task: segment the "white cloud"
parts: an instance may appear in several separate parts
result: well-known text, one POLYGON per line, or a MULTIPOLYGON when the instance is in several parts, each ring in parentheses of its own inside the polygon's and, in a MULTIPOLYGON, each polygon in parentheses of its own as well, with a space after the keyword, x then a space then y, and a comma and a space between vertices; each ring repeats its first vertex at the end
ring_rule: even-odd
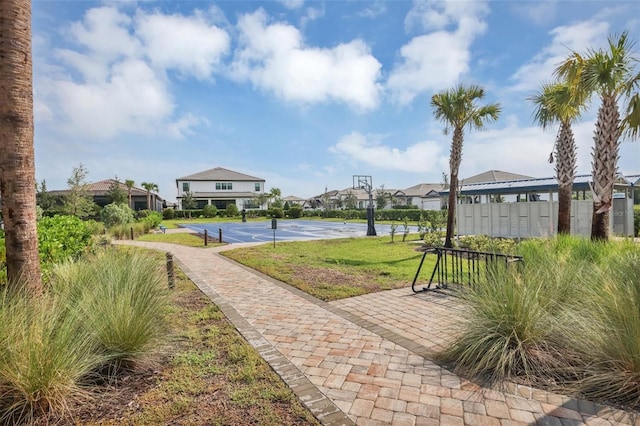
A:
POLYGON ((136 20, 136 34, 144 41, 146 54, 154 65, 164 69, 176 69, 187 75, 192 75, 200 79, 207 79, 212 73, 216 65, 220 63, 221 57, 228 52, 230 41, 228 34, 223 30, 213 25, 208 24, 200 14, 190 17, 178 15, 164 15, 156 13, 153 14, 139 14, 136 20))
POLYGON ((64 117, 68 120, 67 130, 72 133, 90 135, 97 138, 110 138, 121 132, 127 132, 144 134, 153 132, 155 124, 169 117, 174 107, 172 99, 164 84, 147 64, 139 60, 128 60, 112 65, 110 79, 99 84, 84 84, 71 81, 62 81, 50 82, 64 117))
POLYGON ((362 40, 356 40, 330 48, 317 48, 305 46, 301 34, 297 28, 285 23, 267 24, 267 14, 261 9, 254 13, 241 16, 238 23, 238 28, 240 33, 239 44, 231 66, 231 77, 240 80, 249 80, 258 88, 270 92, 287 101, 310 103, 333 101, 343 102, 361 110, 373 109, 378 105, 379 89, 377 82, 380 75, 381 64, 371 55, 369 47, 362 40))
POLYGON ((229 36, 225 31, 208 22, 204 14, 196 10, 192 16, 163 15, 158 12, 147 14, 138 10, 134 20, 114 7, 100 7, 87 10, 82 21, 71 24, 66 32, 74 46, 54 50, 52 60, 67 65, 64 74, 56 66, 46 63, 42 67, 45 73, 37 78, 39 89, 35 94, 39 111, 38 118, 56 123, 58 128, 67 133, 104 138, 113 137, 123 132, 137 134, 155 134, 167 128, 169 134, 178 137, 189 133, 189 128, 202 122, 187 115, 181 118, 173 118, 175 106, 166 72, 174 69, 183 76, 209 80, 229 47, 229 36))
POLYGON ((357 15, 361 17, 371 18, 375 18, 383 14, 387 11, 386 5, 382 1, 376 0, 372 5, 362 10, 357 15))
POLYGON ((278 0, 279 4, 280 3, 288 9, 297 9, 303 6, 304 2, 304 0, 278 0))
POLYGON ((196 133, 191 129, 200 124, 208 122, 205 118, 201 117, 197 117, 191 114, 186 114, 175 121, 171 123, 167 126, 167 130, 168 134, 175 138, 182 139, 186 136, 193 135, 196 133))
POLYGON ((597 48, 605 44, 609 28, 609 24, 605 22, 585 21, 573 25, 557 27, 550 32, 552 39, 550 44, 544 48, 529 62, 520 67, 511 78, 515 83, 510 89, 519 91, 536 90, 543 82, 552 80, 554 70, 560 62, 567 58, 572 51, 584 52, 588 48, 597 48))
POLYGON ((423 141, 412 145, 403 150, 385 145, 380 143, 380 138, 376 136, 366 136, 356 132, 344 136, 333 146, 329 147, 329 152, 346 158, 347 160, 372 166, 386 170, 398 170, 406 172, 426 173, 433 170, 435 165, 441 167, 446 158, 441 146, 433 141, 423 141))
POLYGON ((417 28, 433 32, 415 37, 400 49, 401 61, 395 64, 387 82, 387 86, 394 101, 402 105, 408 104, 419 94, 426 91, 435 91, 455 84, 463 73, 468 72, 471 56, 470 47, 475 38, 486 30, 486 24, 483 19, 489 10, 484 2, 471 2, 449 1, 445 2, 425 1, 416 3, 405 19, 405 27, 410 31, 417 28), (446 31, 452 25, 456 30, 446 31))
POLYGON ((325 14, 324 3, 321 8, 307 7, 305 16, 301 18, 300 23, 301 28, 303 28, 310 22, 320 18, 324 16, 325 14))

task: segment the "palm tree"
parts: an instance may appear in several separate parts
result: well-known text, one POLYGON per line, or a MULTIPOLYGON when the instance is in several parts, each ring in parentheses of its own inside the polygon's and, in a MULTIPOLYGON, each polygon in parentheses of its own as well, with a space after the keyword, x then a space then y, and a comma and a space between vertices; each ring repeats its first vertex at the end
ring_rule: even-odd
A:
MULTIPOLYGON (((571 124, 579 115, 584 101, 570 92, 570 87, 565 83, 557 82, 544 85, 539 93, 529 99, 535 104, 536 108, 534 115, 536 121, 546 128, 553 123, 560 122, 560 128, 556 138, 555 146, 556 162, 555 170, 559 187, 558 194, 558 219, 557 230, 558 234, 570 234, 571 220, 571 200, 572 186, 575 178, 577 158, 575 140, 571 124)), ((550 157, 550 162, 553 162, 553 152, 550 157)))
POLYGON ((592 189, 594 202, 593 209, 591 238, 595 240, 609 240, 609 213, 612 203, 614 185, 616 178, 619 146, 622 135, 631 139, 637 139, 640 126, 640 101, 638 93, 640 86, 640 72, 637 68, 638 59, 632 56, 633 43, 628 38, 628 33, 624 32, 617 40, 609 36, 608 50, 590 50, 584 55, 574 52, 555 70, 556 75, 569 83, 580 96, 588 97, 595 93, 601 98, 594 136, 594 145, 592 165, 592 189), (626 101, 625 115, 620 117, 618 101, 626 101))
POLYGON ((485 94, 481 87, 474 85, 465 86, 461 84, 453 88, 434 95, 430 103, 434 109, 434 114, 437 119, 445 123, 445 135, 453 129, 453 136, 449 163, 450 169, 447 228, 445 243, 445 247, 451 248, 454 229, 459 167, 461 162, 464 133, 464 128, 475 129, 482 129, 486 123, 497 120, 502 108, 497 103, 484 106, 477 106, 475 101, 483 98, 485 94))
POLYGON ((132 202, 132 190, 135 184, 136 183, 132 180, 125 180, 125 184, 127 188, 127 192, 128 198, 129 207, 133 209, 132 202))
POLYGON ((154 183, 142 182, 141 185, 147 192, 147 209, 150 210, 154 210, 151 206, 151 191, 158 191, 159 189, 158 185, 154 183))
POLYGON ((42 291, 42 285, 36 225, 36 191, 34 155, 34 141, 31 30, 31 0, 1 0, 0 6, 0 183, 5 234, 7 277, 9 282, 22 282, 27 290, 37 294, 42 291))

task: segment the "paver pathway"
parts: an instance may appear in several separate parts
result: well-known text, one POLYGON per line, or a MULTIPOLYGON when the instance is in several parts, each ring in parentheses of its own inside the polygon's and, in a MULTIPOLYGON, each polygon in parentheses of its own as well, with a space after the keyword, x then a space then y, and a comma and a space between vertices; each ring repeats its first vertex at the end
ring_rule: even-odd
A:
POLYGON ((425 358, 456 331, 452 319, 458 308, 451 299, 436 295, 412 296, 409 288, 326 303, 220 256, 217 251, 238 247, 194 248, 163 243, 126 242, 119 242, 172 252, 185 272, 221 309, 243 335, 259 352, 323 424, 332 425, 525 425, 601 425, 640 424, 632 415, 621 411, 525 387, 511 386, 504 392, 483 388, 461 378, 425 358))

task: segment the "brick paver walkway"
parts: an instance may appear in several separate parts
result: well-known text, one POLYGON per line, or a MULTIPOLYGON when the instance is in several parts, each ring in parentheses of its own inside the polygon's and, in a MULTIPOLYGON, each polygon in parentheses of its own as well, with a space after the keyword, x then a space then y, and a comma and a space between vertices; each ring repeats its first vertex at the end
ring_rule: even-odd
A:
POLYGON ((326 303, 220 256, 218 252, 232 247, 194 248, 162 243, 127 242, 120 242, 171 252, 191 279, 225 314, 323 424, 340 425, 551 425, 601 425, 640 424, 632 415, 621 411, 525 387, 508 386, 506 391, 486 389, 459 377, 425 358, 444 343, 456 330, 454 318, 462 309, 449 298, 434 294, 413 296, 409 288, 357 297, 330 303, 326 303))

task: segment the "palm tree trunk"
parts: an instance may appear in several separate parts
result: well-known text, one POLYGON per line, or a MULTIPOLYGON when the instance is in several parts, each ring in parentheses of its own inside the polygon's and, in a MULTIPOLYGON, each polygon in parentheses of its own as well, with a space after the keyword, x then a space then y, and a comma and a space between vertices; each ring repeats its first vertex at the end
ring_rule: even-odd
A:
POLYGON ((455 219, 457 198, 458 178, 459 167, 461 162, 463 135, 462 129, 456 128, 454 131, 451 149, 450 160, 450 181, 449 186, 448 209, 446 236, 444 247, 449 248, 453 247, 452 239, 453 239, 455 228, 455 219))
POLYGON ((572 186, 575 178, 576 166, 576 154, 574 138, 570 123, 566 122, 561 124, 556 146, 556 174, 559 186, 558 197, 558 224, 557 228, 558 234, 570 234, 571 228, 571 200, 572 186))
POLYGON ((569 235, 571 231, 571 206, 572 184, 569 185, 559 186, 558 195, 558 219, 557 230, 558 234, 564 234, 569 235))
POLYGON ((29 292, 40 293, 42 289, 36 225, 36 205, 35 182, 33 106, 31 39, 31 0, 1 0, 0 5, 0 193, 2 197, 2 211, 5 229, 7 276, 9 282, 21 282, 29 292))
POLYGON ((595 144, 593 154, 593 196, 594 200, 592 222, 591 239, 608 241, 610 232, 609 220, 609 212, 612 206, 613 191, 617 170, 620 130, 620 121, 615 96, 603 96, 599 110, 594 139, 595 144))
POLYGON ((150 210, 151 210, 151 194, 150 190, 147 190, 147 209, 150 210))

